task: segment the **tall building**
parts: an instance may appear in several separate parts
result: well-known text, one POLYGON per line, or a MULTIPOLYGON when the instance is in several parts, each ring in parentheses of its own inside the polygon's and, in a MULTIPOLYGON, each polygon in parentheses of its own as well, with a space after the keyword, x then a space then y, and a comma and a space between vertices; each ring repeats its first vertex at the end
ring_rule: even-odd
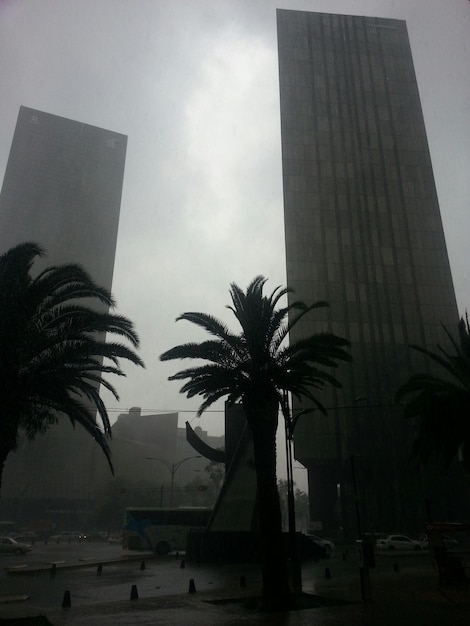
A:
POLYGON ((0 252, 4 251, 21 242, 35 241, 44 247, 48 255, 43 264, 74 262, 83 265, 101 286, 111 289, 118 227, 127 140, 124 135, 21 106, 19 112, 0 197, 0 252))
MULTIPOLYGON (((127 140, 127 136, 21 106, 0 196, 0 253, 23 241, 35 241, 45 248, 48 256, 35 264, 35 268, 64 263, 80 263, 96 282, 107 289, 111 290, 118 227, 127 140)), ((64 425, 52 428, 33 444, 24 442, 16 453, 10 455, 5 468, 2 489, 2 508, 10 506, 11 515, 35 517, 49 511, 85 512, 90 509, 93 498, 93 451, 96 445, 79 426, 75 432, 65 419, 64 425)))
POLYGON ((454 492, 461 475, 454 476, 409 462, 414 425, 404 420, 394 400, 395 392, 411 373, 427 367, 420 355, 409 348, 410 343, 433 349, 445 340, 441 323, 455 329, 458 314, 410 46, 405 22, 400 20, 277 10, 278 32, 287 283, 301 301, 327 300, 330 309, 308 316, 293 332, 294 340, 323 328, 349 338, 355 365, 342 367, 336 372, 343 385, 342 391, 329 390, 321 396, 329 415, 302 415, 296 428, 295 455, 308 469, 312 521, 320 528, 355 533, 359 525, 362 531, 421 529, 425 515, 444 520, 463 516, 454 492))

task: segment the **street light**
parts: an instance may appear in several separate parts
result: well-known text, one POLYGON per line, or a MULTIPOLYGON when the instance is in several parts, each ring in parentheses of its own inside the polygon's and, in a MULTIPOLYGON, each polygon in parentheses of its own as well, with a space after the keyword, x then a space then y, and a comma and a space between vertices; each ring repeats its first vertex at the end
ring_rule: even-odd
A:
POLYGON ((155 460, 159 461, 165 465, 170 472, 171 476, 170 499, 170 508, 173 504, 174 478, 175 474, 182 464, 189 460, 197 458, 201 458, 201 455, 196 455, 194 456, 187 457, 180 460, 175 463, 169 463, 169 462, 157 457, 147 457, 147 460, 155 460))
POLYGON ((286 450, 287 480, 287 498, 288 512, 289 556, 294 569, 293 574, 295 586, 301 588, 300 571, 300 567, 297 556, 296 533, 295 506, 293 471, 293 453, 292 446, 295 427, 300 416, 305 414, 314 412, 316 409, 303 409, 291 416, 288 406, 287 398, 286 403, 283 409, 285 428, 286 450))

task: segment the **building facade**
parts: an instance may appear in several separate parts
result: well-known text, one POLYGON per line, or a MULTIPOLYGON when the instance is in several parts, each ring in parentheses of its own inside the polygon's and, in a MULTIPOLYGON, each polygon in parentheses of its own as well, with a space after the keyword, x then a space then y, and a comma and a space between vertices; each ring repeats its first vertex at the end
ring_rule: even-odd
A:
POLYGON ((111 290, 119 219, 127 140, 124 135, 21 106, 18 117, 0 196, 0 252, 24 241, 35 241, 45 248, 47 255, 44 264, 72 262, 81 264, 101 286, 111 290))
MULTIPOLYGON (((53 264, 76 263, 82 265, 99 285, 111 290, 118 228, 127 139, 124 135, 21 106, 19 113, 0 197, 0 254, 21 242, 32 241, 39 243, 48 255, 36 263, 34 270, 53 264)), ((92 508, 94 495, 93 481, 95 444, 80 427, 75 431, 65 418, 34 443, 23 442, 16 453, 11 454, 5 467, 2 489, 2 506, 12 516, 32 518, 54 511, 59 515, 84 514, 92 508)))
POLYGON ((441 323, 452 329, 456 327, 458 314, 412 57, 405 21, 398 20, 277 10, 278 32, 287 283, 301 301, 327 300, 330 308, 307 317, 293 332, 294 340, 324 328, 350 339, 354 364, 337 370, 344 389, 325 392, 321 398, 329 413, 301 416, 295 434, 295 457, 308 468, 312 522, 321 528, 353 534, 358 531, 419 530, 425 517, 451 519, 462 512, 454 491, 461 478, 429 467, 423 468, 410 461, 414 425, 404 420, 394 398, 396 390, 412 372, 426 368, 426 363, 409 346, 415 344, 433 349, 445 340, 441 323))

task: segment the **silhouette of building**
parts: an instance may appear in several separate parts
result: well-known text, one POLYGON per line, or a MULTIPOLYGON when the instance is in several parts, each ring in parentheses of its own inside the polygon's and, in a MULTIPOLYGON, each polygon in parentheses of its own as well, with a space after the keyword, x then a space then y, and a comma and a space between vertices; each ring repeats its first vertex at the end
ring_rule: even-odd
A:
MULTIPOLYGON (((120 466, 122 475, 126 476, 135 482, 142 479, 164 488, 164 504, 169 505, 168 489, 171 482, 171 466, 175 466, 174 476, 175 504, 178 500, 178 491, 185 489, 192 483, 208 483, 208 474, 204 471, 209 461, 197 452, 188 442, 186 436, 186 428, 178 428, 178 413, 156 414, 142 414, 140 407, 133 407, 126 413, 120 414, 112 429, 113 435, 111 446, 113 457, 120 466)), ((199 426, 194 431, 206 444, 216 448, 224 448, 225 436, 211 436, 199 426)))
POLYGON ((404 420, 393 399, 396 391, 412 372, 426 368, 421 356, 409 348, 410 343, 431 348, 446 341, 440 323, 455 329, 458 314, 410 46, 405 22, 400 20, 277 10, 278 32, 287 284, 296 291, 293 297, 309 303, 326 299, 330 308, 308 315, 292 334, 294 340, 325 328, 349 339, 355 364, 336 370, 344 389, 323 392, 320 398, 329 411, 326 417, 317 412, 300 417, 295 434, 295 457, 308 468, 311 520, 319 528, 355 533, 359 524, 362 531, 420 529, 426 516, 442 519, 462 518, 463 506, 456 493, 463 487, 458 469, 452 474, 409 462, 414 425, 404 420))
MULTIPOLYGON (((34 271, 52 264, 75 263, 82 265, 99 285, 111 290, 119 217, 127 139, 124 135, 21 106, 19 112, 0 197, 0 253, 26 240, 37 242, 46 250, 48 256, 34 264, 34 271)), ((2 508, 8 507, 12 514, 28 518, 53 515, 53 511, 81 515, 92 509, 94 494, 94 450, 97 446, 79 426, 75 432, 65 417, 58 426, 54 426, 34 443, 23 442, 17 452, 10 455, 5 466, 2 489, 2 508)))
POLYGON ((96 282, 111 290, 118 228, 127 139, 124 135, 21 106, 11 147, 0 197, 0 252, 25 241, 35 241, 44 247, 48 255, 43 263, 48 265, 69 262, 79 263, 88 270, 96 282))
MULTIPOLYGON (((95 506, 96 517, 115 524, 118 530, 124 518, 125 507, 133 506, 154 507, 212 505, 216 495, 207 470, 208 460, 199 454, 186 440, 186 428, 178 428, 178 413, 142 414, 140 407, 133 407, 126 413, 121 413, 112 428, 113 437, 110 443, 115 471, 115 477, 104 471, 97 474, 96 481, 97 496, 95 506)), ((209 445, 219 448, 224 447, 224 437, 213 437, 197 426, 196 431, 199 437, 209 445)))

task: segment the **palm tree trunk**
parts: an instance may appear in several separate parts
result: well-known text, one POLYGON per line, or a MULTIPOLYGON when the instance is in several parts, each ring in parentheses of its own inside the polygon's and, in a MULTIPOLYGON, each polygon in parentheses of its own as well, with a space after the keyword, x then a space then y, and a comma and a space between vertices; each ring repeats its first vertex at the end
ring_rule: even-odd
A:
POLYGON ((11 444, 11 440, 6 437, 4 439, 2 438, 0 442, 0 498, 1 496, 1 492, 3 473, 5 463, 9 454, 16 446, 16 438, 12 446, 11 444))
POLYGON ((259 518, 260 540, 262 559, 262 578, 263 582, 262 601, 264 610, 285 610, 290 608, 291 600, 288 580, 286 556, 282 532, 282 521, 276 474, 276 450, 277 406, 276 408, 276 418, 272 420, 257 420, 250 424, 253 436, 259 510, 259 518))

